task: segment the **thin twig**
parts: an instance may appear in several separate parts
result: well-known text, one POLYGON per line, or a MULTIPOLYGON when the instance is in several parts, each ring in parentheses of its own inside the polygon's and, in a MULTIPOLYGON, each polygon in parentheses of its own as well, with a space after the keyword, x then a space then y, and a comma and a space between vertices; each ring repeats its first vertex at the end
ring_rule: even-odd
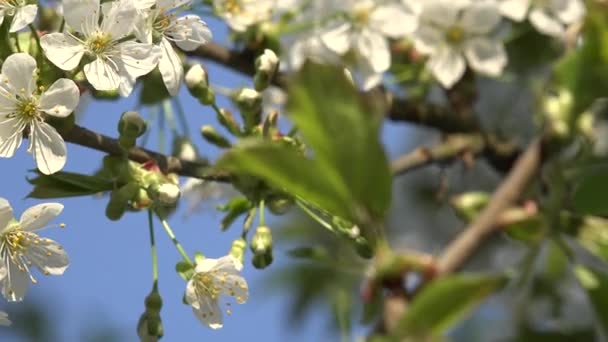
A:
POLYGON ((459 270, 490 235, 501 228, 496 222, 501 218, 501 214, 513 204, 521 195, 529 183, 538 172, 541 165, 542 139, 536 138, 527 148, 525 152, 521 155, 504 181, 495 192, 491 200, 474 222, 457 236, 446 248, 438 259, 437 266, 437 275, 443 275, 459 270))
MULTIPOLYGON (((128 157, 130 160, 142 163, 152 160, 156 162, 161 170, 166 173, 176 173, 183 176, 215 181, 224 182, 229 181, 229 175, 212 173, 209 163, 205 161, 188 161, 171 156, 165 155, 139 147, 134 147, 128 150, 128 157)), ((65 141, 107 153, 113 155, 123 155, 123 150, 117 140, 92 131, 80 126, 75 125, 70 131, 60 132, 65 141)))

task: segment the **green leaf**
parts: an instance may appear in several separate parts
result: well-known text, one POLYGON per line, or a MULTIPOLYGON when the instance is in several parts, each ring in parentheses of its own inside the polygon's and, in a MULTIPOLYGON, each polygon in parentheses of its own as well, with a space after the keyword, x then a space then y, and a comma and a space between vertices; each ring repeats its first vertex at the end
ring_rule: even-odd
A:
POLYGON ((573 113, 578 114, 588 108, 596 98, 606 96, 606 89, 608 89, 608 13, 600 4, 590 4, 581 41, 581 45, 571 51, 557 66, 555 72, 556 78, 560 84, 572 92, 574 100, 573 113))
POLYGON ((379 139, 379 133, 381 118, 375 117, 364 109, 358 92, 345 75, 343 69, 333 66, 328 66, 311 63, 307 63, 296 76, 289 88, 288 114, 293 120, 313 152, 313 157, 318 163, 318 167, 321 171, 334 172, 341 178, 351 193, 356 205, 363 205, 374 218, 383 218, 390 204, 392 179, 388 161, 379 139))
POLYGON ((179 274, 181 278, 187 281, 193 277, 194 273, 194 265, 188 262, 184 261, 178 261, 180 262, 176 263, 175 269, 178 274, 179 274))
POLYGON ((436 336, 441 334, 453 324, 462 319, 485 299, 505 285, 507 281, 506 276, 501 276, 478 274, 459 274, 435 280, 425 288, 415 297, 407 311, 398 324, 394 333, 396 337, 400 338, 408 336, 419 337, 436 336))
POLYGON ((579 282, 586 291, 592 306, 595 312, 596 319, 601 326, 604 333, 608 333, 608 275, 593 268, 580 265, 575 265, 574 271, 579 282))
POLYGON ((291 194, 304 198, 317 205, 340 216, 351 217, 350 199, 348 190, 345 185, 335 174, 323 172, 315 162, 306 158, 290 147, 259 140, 251 140, 244 142, 224 155, 217 163, 216 167, 237 173, 247 173, 261 178, 269 183, 286 191, 291 194))
POLYGON ((114 187, 114 182, 101 176, 93 176, 75 173, 61 171, 51 175, 44 175, 39 173, 35 178, 27 179, 30 184, 34 185, 33 190, 29 193, 27 197, 43 199, 50 198, 58 198, 67 197, 84 196, 112 190, 114 187))
POLYGON ((608 200, 606 200, 606 193, 608 193, 608 172, 590 172, 581 176, 572 196, 572 205, 574 210, 579 214, 598 215, 608 214, 608 200))
POLYGON ((593 254, 607 262, 608 262, 608 220, 600 217, 586 216, 583 221, 577 232, 577 241, 584 247, 593 254))
POLYGON ((228 213, 224 217, 221 222, 221 230, 224 231, 228 229, 234 221, 240 216, 245 213, 250 209, 252 205, 246 197, 242 196, 232 197, 226 204, 222 206, 218 206, 217 210, 223 211, 228 213))

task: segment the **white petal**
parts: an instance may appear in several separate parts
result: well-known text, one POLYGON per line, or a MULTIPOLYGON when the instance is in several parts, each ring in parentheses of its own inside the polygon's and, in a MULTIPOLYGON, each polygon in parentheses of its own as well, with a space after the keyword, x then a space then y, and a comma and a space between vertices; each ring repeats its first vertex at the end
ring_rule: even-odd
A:
POLYGON ((193 307, 193 311, 196 317, 204 324, 208 326, 213 329, 220 329, 223 325, 223 316, 217 300, 213 300, 207 297, 199 297, 199 301, 200 307, 197 309, 193 307))
POLYGON ((365 63, 361 63, 358 67, 358 74, 360 81, 362 85, 362 89, 366 91, 380 84, 382 80, 383 74, 375 71, 374 72, 373 68, 365 63))
POLYGON ((425 25, 420 27, 415 33, 414 36, 415 47, 417 51, 423 54, 431 54, 444 42, 445 36, 444 32, 431 25, 425 25))
POLYGON ((154 69, 158 63, 162 53, 160 47, 148 44, 140 43, 132 41, 127 41, 120 44, 120 62, 121 66, 130 76, 134 78, 145 75, 154 69))
POLYGON ((16 96, 15 91, 11 85, 7 83, 7 79, 4 75, 0 74, 0 116, 8 115, 15 112, 17 108, 18 102, 16 96))
POLYGON ((403 5, 393 4, 382 6, 380 6, 371 13, 369 20, 369 27, 375 29, 392 38, 399 38, 414 31, 417 26, 417 18, 412 13, 408 13, 403 5))
POLYGON ((134 0, 133 3, 136 9, 141 10, 148 9, 151 7, 156 4, 156 0, 134 0))
POLYGON ((533 26, 540 32, 551 36, 558 37, 562 37, 565 32, 563 25, 557 18, 551 16, 545 11, 539 8, 534 8, 529 15, 529 19, 533 26))
POLYGON ((0 26, 3 23, 5 14, 3 10, 0 10, 0 26))
POLYGON ((5 116, 0 118, 0 157, 9 158, 13 156, 15 151, 19 148, 22 142, 22 133, 25 127, 25 125, 17 118, 9 118, 5 116))
POLYGON ((197 297, 194 282, 191 278, 187 284, 187 285, 185 293, 185 297, 186 303, 190 305, 195 309, 200 309, 200 305, 197 297))
POLYGON ((63 13, 67 26, 77 31, 88 34, 95 28, 97 27, 98 23, 100 8, 100 4, 99 0, 62 0, 63 8, 63 13))
MULTIPOLYGON (((117 69, 112 65, 101 58, 97 58, 96 60, 84 66, 84 72, 88 82, 97 90, 114 90, 119 87, 121 79, 117 69)), ((114 56, 109 58, 115 58, 114 56)))
POLYGON ((38 10, 38 5, 27 5, 22 7, 18 9, 13 19, 9 32, 16 32, 20 30, 26 26, 34 21, 38 10))
POLYGON ((436 51, 431 57, 427 63, 428 66, 438 81, 446 88, 451 88, 463 75, 466 69, 464 57, 456 50, 448 47, 443 47, 436 51))
POLYGON ((497 26, 501 19, 499 11, 496 5, 497 4, 484 2, 485 3, 475 3, 465 9, 460 20, 462 26, 466 33, 483 34, 490 32, 497 26))
POLYGON ((502 14, 507 17, 515 21, 522 21, 525 17, 530 5, 530 0, 502 0, 499 4, 499 8, 502 14))
POLYGON ((47 175, 60 171, 66 163, 66 147, 62 137, 54 128, 45 122, 40 123, 29 126, 32 131, 30 134, 30 144, 35 161, 40 172, 47 175))
POLYGON ((136 83, 136 78, 129 75, 125 72, 124 71, 122 76, 121 74, 121 79, 119 89, 118 87, 119 95, 123 97, 128 97, 131 93, 136 83))
POLYGON ((47 226, 50 221, 61 213, 64 207, 61 203, 43 203, 31 207, 24 211, 20 218, 20 224, 23 230, 32 232, 43 228, 47 226))
POLYGON ((390 66, 391 58, 388 44, 385 38, 381 35, 368 30, 362 30, 355 40, 357 50, 359 54, 372 69, 377 73, 381 73, 387 70, 390 66))
POLYGON ((497 41, 485 38, 477 38, 466 42, 464 53, 471 68, 478 72, 491 76, 499 76, 502 72, 507 63, 507 56, 503 44, 497 41))
POLYGON ((37 67, 34 58, 28 54, 24 53, 15 53, 6 58, 2 66, 2 73, 6 78, 11 86, 21 95, 30 96, 36 88, 35 72, 37 67))
POLYGON ((52 116, 59 117, 66 117, 75 109, 79 101, 79 90, 75 83, 71 80, 63 78, 53 83, 50 88, 43 93, 40 99, 40 110, 41 110, 52 116))
POLYGON ((52 240, 44 238, 44 242, 41 242, 37 245, 30 245, 25 252, 25 257, 44 273, 52 275, 59 275, 63 274, 69 265, 69 259, 67 254, 63 248, 59 244, 52 240))
POLYGON ((177 19, 174 26, 170 33, 167 33, 175 42, 179 48, 185 51, 193 51, 201 45, 211 41, 212 37, 212 34, 206 23, 200 19, 197 15, 187 15, 177 19))
POLYGON ((5 298, 10 302, 17 302, 22 301, 29 287, 30 283, 30 276, 26 270, 20 270, 17 265, 16 265, 10 261, 6 261, 7 268, 8 272, 2 282, 2 293, 5 298))
MULTIPOLYGON (((7 227, 9 222, 13 219, 13 212, 9 202, 4 198, 0 198, 0 234, 7 227)), ((0 279, 2 278, 0 275, 0 279)))
POLYGON ((218 263, 219 259, 204 258, 201 262, 196 264, 195 271, 197 273, 203 273, 208 272, 213 268, 215 268, 218 263))
POLYGON ((114 1, 103 3, 106 7, 105 13, 101 27, 102 32, 109 33, 114 40, 122 38, 132 33, 134 20, 137 16, 137 12, 131 1, 114 1))
POLYGON ((161 73, 163 81, 170 95, 175 96, 177 94, 183 78, 183 67, 180 59, 167 39, 163 37, 160 46, 162 50, 162 55, 158 64, 160 73, 161 73))
POLYGON ((460 5, 457 1, 433 1, 426 3, 420 17, 420 21, 424 23, 429 23, 440 28, 445 28, 450 27, 456 24, 459 15, 459 11, 464 7, 464 4, 460 5))
POLYGON ((347 52, 350 48, 351 40, 351 24, 344 22, 322 32, 320 36, 323 43, 329 49, 334 52, 338 54, 343 54, 347 52))
POLYGON ((9 320, 8 315, 6 312, 0 311, 0 326, 9 326, 13 323, 9 320))
POLYGON ((51 33, 45 35, 40 38, 41 45, 46 56, 51 62, 61 69, 66 70, 73 70, 80 62, 84 54, 85 49, 83 45, 75 39, 66 34, 60 33, 51 33))
POLYGON ((586 12, 584 4, 579 0, 564 0, 564 5, 559 8, 554 10, 562 22, 567 24, 571 24, 582 19, 586 12))
POLYGON ((166 11, 172 9, 182 6, 190 5, 191 1, 192 0, 157 0, 157 4, 158 6, 166 11))

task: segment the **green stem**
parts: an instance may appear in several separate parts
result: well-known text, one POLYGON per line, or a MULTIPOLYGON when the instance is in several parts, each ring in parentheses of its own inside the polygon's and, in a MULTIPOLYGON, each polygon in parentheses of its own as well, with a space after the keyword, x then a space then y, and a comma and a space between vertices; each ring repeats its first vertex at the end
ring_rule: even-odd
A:
POLYGON ((174 136, 179 136, 179 133, 176 126, 174 114, 172 106, 170 100, 164 100, 162 104, 165 115, 171 131, 174 136))
POLYGON ((221 111, 219 107, 216 103, 212 103, 211 106, 217 114, 221 116, 221 111))
POLYGON ((153 222, 153 214, 151 209, 148 209, 148 218, 149 226, 150 242, 152 258, 153 283, 153 291, 156 291, 158 288, 158 266, 157 249, 155 244, 155 240, 153 222))
POLYGON ((259 222, 260 226, 265 226, 265 204, 264 200, 261 200, 259 204, 259 222))
POLYGON ((173 103, 175 106, 177 114, 177 117, 183 131, 184 136, 185 136, 189 137, 190 135, 189 127, 187 118, 186 117, 183 107, 178 97, 174 97, 176 98, 173 98, 173 103))
POLYGON ((62 32, 64 31, 65 23, 65 18, 62 18, 62 20, 60 24, 58 32, 62 32))
POLYGON ((31 33, 35 40, 39 50, 38 53, 38 59, 39 67, 41 67, 42 62, 43 50, 40 43, 40 38, 35 28, 32 24, 29 24, 28 26, 31 32, 31 33))
POLYGON ((325 220, 311 210, 306 204, 299 200, 296 200, 296 204, 307 214, 314 220, 324 227, 325 228, 333 232, 334 230, 333 226, 325 221, 325 220))
POLYGON ((18 52, 22 52, 22 50, 20 46, 19 40, 18 33, 14 32, 16 33, 13 33, 14 38, 15 42, 15 45, 18 52))
POLYGON ((176 247, 181 256, 182 256, 183 260, 191 264, 194 264, 184 249, 176 238, 175 235, 165 219, 161 219, 161 222, 164 228, 168 235, 169 236, 176 247))

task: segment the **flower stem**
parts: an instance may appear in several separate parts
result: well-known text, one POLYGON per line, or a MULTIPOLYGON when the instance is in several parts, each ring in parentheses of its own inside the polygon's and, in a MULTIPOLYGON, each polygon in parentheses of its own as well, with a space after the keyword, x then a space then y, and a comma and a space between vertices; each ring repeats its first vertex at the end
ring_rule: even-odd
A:
POLYGON ((191 264, 193 264, 192 260, 190 258, 182 246, 176 238, 172 230, 165 219, 161 219, 161 222, 164 228, 168 235, 169 236, 176 247, 181 256, 182 256, 183 260, 191 264))
POLYGON ((262 199, 259 204, 259 222, 260 226, 265 226, 265 213, 264 215, 265 209, 265 203, 263 199, 262 199))
POLYGON ((177 117, 183 131, 184 136, 185 136, 189 137, 190 135, 189 127, 187 118, 186 117, 183 107, 178 97, 175 97, 172 99, 177 113, 177 117))
POLYGON ((332 225, 315 213, 303 202, 297 199, 296 200, 296 204, 307 214, 314 220, 320 224, 322 226, 327 229, 331 231, 335 231, 332 225))
POLYGON ((40 39, 40 38, 37 31, 33 25, 31 24, 28 25, 28 26, 31 32, 31 33, 35 40, 39 50, 38 57, 39 68, 40 67, 41 67, 42 62, 43 50, 41 46, 40 39))
POLYGON ((158 290, 158 264, 157 251, 155 243, 154 229, 153 224, 153 214, 151 208, 148 211, 148 220, 149 226, 150 242, 152 258, 153 284, 153 290, 158 290))
POLYGON ((18 53, 22 52, 22 50, 20 46, 19 38, 17 33, 14 33, 15 45, 16 48, 18 53))

